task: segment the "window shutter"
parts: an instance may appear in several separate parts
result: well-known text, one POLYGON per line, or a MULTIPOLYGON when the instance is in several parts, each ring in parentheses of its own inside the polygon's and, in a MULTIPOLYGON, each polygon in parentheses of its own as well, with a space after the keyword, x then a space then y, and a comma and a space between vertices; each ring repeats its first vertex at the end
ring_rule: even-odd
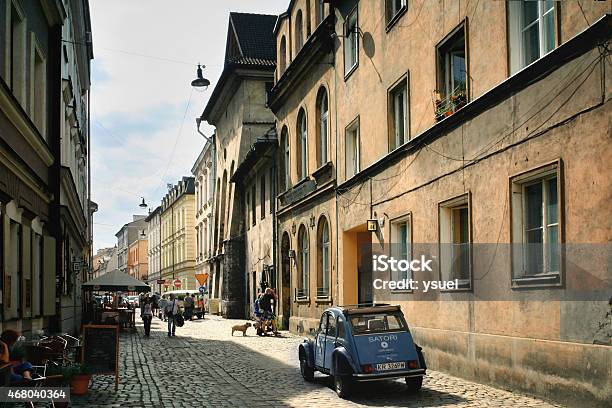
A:
POLYGON ((49 236, 44 236, 44 262, 43 283, 44 287, 43 300, 43 316, 50 316, 55 314, 56 281, 56 242, 54 238, 49 236))

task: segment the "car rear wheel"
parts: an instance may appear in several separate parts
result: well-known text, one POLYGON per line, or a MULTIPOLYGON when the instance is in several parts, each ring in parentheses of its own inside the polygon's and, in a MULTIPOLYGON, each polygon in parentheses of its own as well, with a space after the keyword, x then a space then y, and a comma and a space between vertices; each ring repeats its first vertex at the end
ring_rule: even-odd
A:
POLYGON ((353 384, 351 376, 341 375, 335 375, 334 378, 334 387, 336 392, 339 397, 344 399, 349 397, 352 390, 352 386, 353 384))
POLYGON ((420 377, 406 377, 405 379, 407 387, 409 392, 413 393, 417 392, 421 389, 422 385, 423 377, 419 376, 420 377))
POLYGON ((304 379, 309 382, 312 382, 314 379, 314 370, 313 368, 308 366, 308 363, 304 360, 300 360, 300 368, 301 374, 304 379))

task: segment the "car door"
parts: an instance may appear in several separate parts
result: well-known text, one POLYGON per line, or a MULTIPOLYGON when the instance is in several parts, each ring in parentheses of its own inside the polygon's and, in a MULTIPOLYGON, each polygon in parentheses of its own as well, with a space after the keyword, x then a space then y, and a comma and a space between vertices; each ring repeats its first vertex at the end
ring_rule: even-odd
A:
POLYGON ((326 337, 328 313, 324 313, 321 318, 317 334, 315 341, 315 366, 320 367, 324 367, 325 357, 325 353, 326 337))
POLYGON ((325 340, 324 363, 324 368, 330 370, 331 368, 332 354, 336 346, 337 334, 337 325, 336 318, 332 314, 328 314, 328 318, 327 331, 325 340))

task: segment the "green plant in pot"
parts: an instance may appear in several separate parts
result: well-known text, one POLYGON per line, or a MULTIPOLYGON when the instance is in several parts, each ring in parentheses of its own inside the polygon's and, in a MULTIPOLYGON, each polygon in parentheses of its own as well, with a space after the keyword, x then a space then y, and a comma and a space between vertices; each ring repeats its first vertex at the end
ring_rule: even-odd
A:
POLYGON ((57 366, 50 366, 47 370, 47 375, 53 375, 60 374, 64 377, 63 384, 66 386, 70 386, 72 395, 83 395, 87 394, 89 385, 91 378, 91 373, 89 369, 85 364, 74 363, 69 365, 57 366))

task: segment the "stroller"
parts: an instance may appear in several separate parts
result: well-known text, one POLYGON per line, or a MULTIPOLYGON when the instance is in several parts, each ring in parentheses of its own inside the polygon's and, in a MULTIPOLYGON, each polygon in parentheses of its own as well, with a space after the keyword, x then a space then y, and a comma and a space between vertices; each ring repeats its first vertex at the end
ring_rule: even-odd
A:
POLYGON ((266 319, 264 311, 260 307, 258 298, 254 303, 254 318, 255 322, 254 326, 256 330, 256 334, 259 336, 264 336, 268 333, 273 331, 273 327, 270 320, 266 319))

